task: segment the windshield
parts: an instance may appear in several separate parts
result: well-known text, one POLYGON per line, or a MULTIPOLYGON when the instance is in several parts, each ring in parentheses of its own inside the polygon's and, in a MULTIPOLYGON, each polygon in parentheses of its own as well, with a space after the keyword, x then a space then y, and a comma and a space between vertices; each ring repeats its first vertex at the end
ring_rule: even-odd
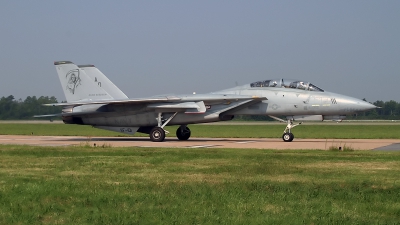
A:
POLYGON ((249 85, 252 87, 267 87, 286 88, 298 89, 302 90, 315 91, 324 92, 324 90, 318 87, 317 86, 305 81, 294 80, 284 79, 270 79, 272 80, 267 80, 254 82, 249 85))

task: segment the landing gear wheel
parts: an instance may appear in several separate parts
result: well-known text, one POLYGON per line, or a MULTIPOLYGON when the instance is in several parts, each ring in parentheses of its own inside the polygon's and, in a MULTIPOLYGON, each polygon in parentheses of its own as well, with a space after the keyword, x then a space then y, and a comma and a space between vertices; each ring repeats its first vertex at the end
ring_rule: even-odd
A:
POLYGON ((189 128, 187 127, 186 127, 182 129, 180 128, 182 127, 179 127, 176 132, 176 135, 179 140, 188 140, 190 138, 191 134, 191 132, 189 128))
POLYGON ((150 136, 151 141, 156 142, 160 142, 164 141, 165 137, 165 131, 160 127, 154 127, 150 132, 149 134, 150 136))
POLYGON ((291 133, 284 133, 282 137, 283 141, 286 142, 290 142, 294 139, 294 135, 291 133))

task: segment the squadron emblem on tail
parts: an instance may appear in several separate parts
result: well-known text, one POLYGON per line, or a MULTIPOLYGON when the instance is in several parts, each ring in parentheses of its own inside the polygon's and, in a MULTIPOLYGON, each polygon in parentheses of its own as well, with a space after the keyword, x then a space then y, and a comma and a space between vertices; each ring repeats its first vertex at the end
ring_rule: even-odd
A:
POLYGON ((79 71, 79 69, 73 69, 75 70, 71 70, 66 74, 67 84, 66 89, 68 89, 73 95, 75 92, 75 91, 80 84, 81 86, 81 81, 79 71))

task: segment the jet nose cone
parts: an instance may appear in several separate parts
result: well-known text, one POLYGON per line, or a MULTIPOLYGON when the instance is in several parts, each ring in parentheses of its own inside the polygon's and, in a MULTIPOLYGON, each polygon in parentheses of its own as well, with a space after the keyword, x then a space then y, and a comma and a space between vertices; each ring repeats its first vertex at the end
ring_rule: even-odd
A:
POLYGON ((361 100, 360 99, 357 103, 357 111, 366 111, 377 108, 376 106, 365 101, 361 100))

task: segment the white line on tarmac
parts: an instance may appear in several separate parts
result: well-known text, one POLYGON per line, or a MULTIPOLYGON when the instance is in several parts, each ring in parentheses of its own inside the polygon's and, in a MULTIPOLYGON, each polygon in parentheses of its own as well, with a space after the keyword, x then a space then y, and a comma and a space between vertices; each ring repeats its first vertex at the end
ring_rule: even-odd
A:
POLYGON ((194 146, 187 146, 187 148, 204 148, 215 147, 219 145, 196 145, 194 146))
POLYGON ((233 143, 242 144, 250 143, 254 143, 257 141, 238 141, 240 142, 235 142, 233 143))

